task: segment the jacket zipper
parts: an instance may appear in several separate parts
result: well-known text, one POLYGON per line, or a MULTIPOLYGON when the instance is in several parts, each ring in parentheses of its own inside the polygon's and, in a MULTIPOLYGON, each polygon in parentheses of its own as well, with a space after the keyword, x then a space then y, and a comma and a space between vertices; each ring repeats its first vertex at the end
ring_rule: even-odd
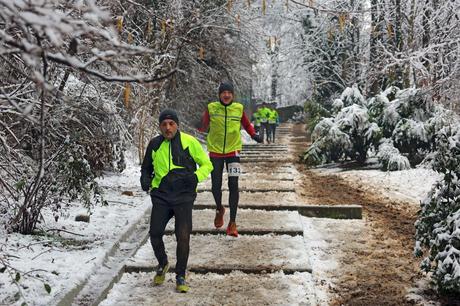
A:
POLYGON ((222 154, 225 154, 226 135, 227 133, 227 108, 228 107, 224 106, 225 111, 224 124, 224 141, 222 154))
POLYGON ((171 141, 169 141, 169 145, 168 156, 168 173, 171 169, 170 167, 171 161, 171 141))

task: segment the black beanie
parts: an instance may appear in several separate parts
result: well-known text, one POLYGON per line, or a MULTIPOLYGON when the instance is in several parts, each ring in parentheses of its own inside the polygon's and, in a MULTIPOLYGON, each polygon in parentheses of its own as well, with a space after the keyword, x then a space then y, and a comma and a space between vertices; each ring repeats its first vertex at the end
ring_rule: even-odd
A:
POLYGON ((179 124, 179 120, 176 111, 175 111, 171 109, 165 109, 160 113, 159 118, 159 123, 161 124, 162 121, 166 119, 168 119, 172 120, 176 122, 176 124, 179 124))
POLYGON ((219 86, 218 92, 219 96, 223 91, 229 91, 233 93, 234 93, 234 89, 232 84, 230 83, 222 82, 219 86))

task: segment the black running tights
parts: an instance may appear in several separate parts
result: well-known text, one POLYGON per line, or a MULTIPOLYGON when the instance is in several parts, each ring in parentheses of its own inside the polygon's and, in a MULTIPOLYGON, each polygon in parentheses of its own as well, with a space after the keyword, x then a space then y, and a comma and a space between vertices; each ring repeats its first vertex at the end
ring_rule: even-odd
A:
MULTIPOLYGON (((216 158, 212 157, 210 158, 214 168, 211 173, 212 185, 212 193, 218 210, 222 208, 222 180, 224 164, 225 163, 227 169, 229 163, 237 162, 238 163, 240 162, 240 158, 237 156, 230 157, 216 158)), ((237 176, 228 177, 229 198, 230 216, 230 221, 235 223, 236 217, 238 204, 239 200, 238 177, 237 176)))
POLYGON ((160 266, 164 266, 168 261, 163 240, 163 237, 167 223, 174 215, 175 219, 175 234, 177 243, 176 252, 176 257, 177 259, 175 272, 177 276, 185 276, 185 275, 189 254, 190 235, 192 230, 192 215, 193 201, 172 206, 163 205, 156 203, 152 200, 152 210, 150 224, 150 238, 154 253, 160 266))

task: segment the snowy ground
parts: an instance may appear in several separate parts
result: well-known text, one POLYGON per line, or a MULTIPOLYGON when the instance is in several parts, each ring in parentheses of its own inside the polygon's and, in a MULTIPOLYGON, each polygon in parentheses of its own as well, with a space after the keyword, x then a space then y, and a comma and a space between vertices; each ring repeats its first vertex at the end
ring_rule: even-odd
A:
POLYGON ((417 206, 431 188, 442 176, 430 169, 420 168, 398 171, 382 171, 377 169, 357 170, 353 170, 336 167, 321 167, 313 171, 327 175, 334 174, 339 176, 344 179, 352 185, 366 191, 368 190, 377 193, 384 193, 388 199, 401 200, 417 206))
POLYGON ((105 197, 108 201, 108 206, 100 206, 93 208, 89 223, 74 221, 76 215, 87 212, 76 203, 62 211, 59 220, 55 221, 51 211, 43 211, 44 221, 39 227, 42 235, 31 235, 7 234, 2 228, 0 244, 1 257, 22 274, 17 287, 12 280, 16 275, 16 271, 8 269, 4 273, 0 273, 0 305, 20 305, 25 302, 29 305, 52 305, 64 294, 83 281, 98 267, 123 234, 138 222, 150 209, 150 199, 138 188, 139 174, 139 167, 132 163, 124 173, 119 175, 109 175, 101 180, 101 186, 112 186, 105 192, 105 197), (121 195, 122 191, 134 191, 134 196, 121 195), (51 289, 50 294, 46 291, 45 284, 49 285, 51 289))

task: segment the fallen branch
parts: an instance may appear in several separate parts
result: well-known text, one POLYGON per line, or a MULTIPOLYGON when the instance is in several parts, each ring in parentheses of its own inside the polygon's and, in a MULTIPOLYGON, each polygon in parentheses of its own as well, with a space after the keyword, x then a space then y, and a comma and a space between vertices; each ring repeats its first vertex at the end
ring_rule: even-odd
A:
POLYGON ((65 232, 71 234, 83 237, 86 235, 76 233, 62 229, 57 229, 51 228, 53 229, 47 229, 46 232, 51 231, 65 232))

